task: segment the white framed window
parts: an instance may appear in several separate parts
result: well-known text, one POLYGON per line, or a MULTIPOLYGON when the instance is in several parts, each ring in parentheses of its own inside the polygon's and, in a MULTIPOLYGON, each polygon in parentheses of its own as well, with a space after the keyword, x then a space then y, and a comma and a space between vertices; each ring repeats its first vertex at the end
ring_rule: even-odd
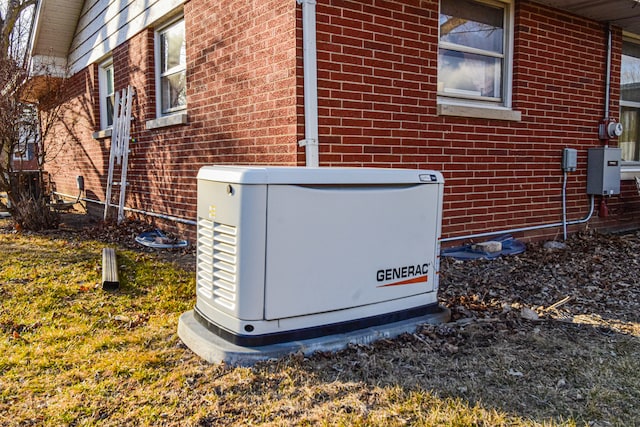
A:
POLYGON ((626 163, 640 163, 640 38, 636 39, 624 38, 622 48, 621 77, 620 121, 623 127, 623 132, 618 140, 619 146, 622 150, 622 161, 626 163))
POLYGON ((27 161, 32 160, 35 156, 35 144, 32 142, 20 141, 13 153, 13 161, 27 161))
POLYGON ((34 126, 36 122, 36 113, 34 109, 30 108, 25 108, 22 116, 19 120, 18 133, 18 142, 14 148, 12 158, 15 161, 29 161, 35 158, 35 145, 38 134, 38 130, 37 126, 34 126))
POLYGON ((156 60, 158 116, 163 116, 175 113, 186 109, 186 51, 184 19, 181 18, 162 28, 156 34, 156 60))
POLYGON ((113 123, 115 97, 114 82, 114 69, 112 59, 110 59, 100 64, 98 76, 99 81, 100 111, 100 125, 101 129, 107 129, 112 127, 113 123))
POLYGON ((13 161, 29 161, 35 158, 35 141, 36 137, 30 123, 26 123, 21 126, 19 133, 19 140, 17 145, 15 146, 13 154, 13 161))
MULTIPOLYGON (((467 112, 474 112, 473 107, 507 109, 511 107, 512 55, 513 43, 513 1, 499 0, 440 0, 438 62, 438 79, 437 83, 438 103, 465 106, 467 112)), ((502 114, 489 114, 490 117, 520 120, 519 114, 512 117, 502 114)))

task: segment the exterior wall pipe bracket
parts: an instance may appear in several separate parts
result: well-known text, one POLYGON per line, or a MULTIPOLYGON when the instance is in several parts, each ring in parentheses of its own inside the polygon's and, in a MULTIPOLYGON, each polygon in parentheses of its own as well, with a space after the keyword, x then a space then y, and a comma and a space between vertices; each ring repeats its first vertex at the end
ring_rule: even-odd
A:
POLYGON ((317 139, 304 139, 297 142, 300 147, 305 147, 306 158, 306 162, 307 166, 312 167, 318 167, 319 161, 318 148, 319 144, 317 139))

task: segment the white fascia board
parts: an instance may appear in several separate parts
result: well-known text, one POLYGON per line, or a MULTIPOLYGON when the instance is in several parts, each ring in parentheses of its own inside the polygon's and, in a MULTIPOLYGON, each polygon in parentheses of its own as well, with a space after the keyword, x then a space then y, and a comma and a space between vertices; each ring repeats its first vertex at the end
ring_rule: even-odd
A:
POLYGON ((28 44, 29 57, 33 57, 34 47, 39 34, 42 23, 41 17, 41 13, 42 5, 45 0, 41 0, 36 2, 36 9, 33 18, 33 22, 31 31, 29 37, 29 46, 28 44))

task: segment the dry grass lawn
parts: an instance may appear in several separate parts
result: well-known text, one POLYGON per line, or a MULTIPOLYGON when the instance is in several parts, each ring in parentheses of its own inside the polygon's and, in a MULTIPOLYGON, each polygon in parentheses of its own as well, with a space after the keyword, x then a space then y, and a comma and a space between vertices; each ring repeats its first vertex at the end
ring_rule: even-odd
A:
MULTIPOLYGON (((639 277, 624 273, 605 281, 609 266, 586 274, 568 270, 579 264, 572 255, 549 255, 539 246, 516 258, 468 263, 443 262, 441 301, 453 310, 455 323, 426 327, 395 340, 379 342, 371 346, 354 346, 336 354, 317 354, 307 358, 298 355, 245 368, 206 364, 184 347, 176 336, 178 315, 194 306, 194 273, 151 254, 119 248, 121 289, 110 294, 99 287, 102 242, 83 240, 84 233, 16 234, 8 231, 6 219, 0 243, 0 426, 199 426, 238 425, 400 426, 541 425, 629 426, 640 422, 640 329, 637 309, 639 277), (584 293, 588 286, 597 298, 629 298, 618 305, 606 300, 590 304, 584 293), (545 310, 566 293, 572 299, 553 310, 545 310), (529 294, 519 285, 530 280, 539 284, 528 286, 529 294), (538 313, 540 320, 530 320, 530 311, 538 313), (542 274, 548 264, 553 267, 548 276, 542 274), (526 272, 537 267, 535 279, 526 272)), ((604 262, 638 263, 640 256, 629 248, 640 240, 638 236, 627 238, 576 239, 570 249, 592 266, 595 252, 604 262)))

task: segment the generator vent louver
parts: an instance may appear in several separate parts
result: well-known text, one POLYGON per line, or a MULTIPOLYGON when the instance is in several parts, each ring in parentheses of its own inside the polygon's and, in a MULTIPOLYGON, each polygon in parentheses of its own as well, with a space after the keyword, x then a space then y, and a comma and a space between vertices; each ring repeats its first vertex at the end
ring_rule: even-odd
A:
POLYGON ((201 218, 198 222, 198 258, 197 281, 197 290, 200 296, 209 300, 212 304, 220 306, 233 311, 237 303, 237 227, 223 224, 201 218))

